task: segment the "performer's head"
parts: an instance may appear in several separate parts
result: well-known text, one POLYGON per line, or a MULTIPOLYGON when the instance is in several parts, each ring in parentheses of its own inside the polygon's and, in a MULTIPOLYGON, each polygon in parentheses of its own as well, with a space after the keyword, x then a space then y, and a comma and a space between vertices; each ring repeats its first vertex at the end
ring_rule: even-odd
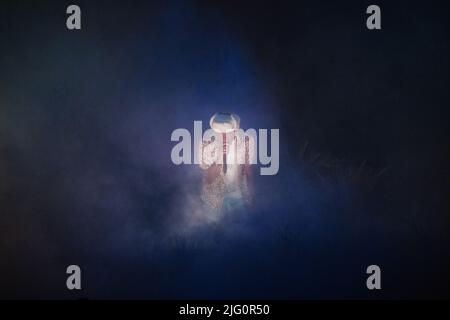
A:
POLYGON ((221 113, 217 113, 211 117, 210 121, 210 125, 211 127, 216 133, 225 134, 231 133, 239 129, 240 125, 240 117, 235 114, 231 113, 227 113, 219 112, 221 113))

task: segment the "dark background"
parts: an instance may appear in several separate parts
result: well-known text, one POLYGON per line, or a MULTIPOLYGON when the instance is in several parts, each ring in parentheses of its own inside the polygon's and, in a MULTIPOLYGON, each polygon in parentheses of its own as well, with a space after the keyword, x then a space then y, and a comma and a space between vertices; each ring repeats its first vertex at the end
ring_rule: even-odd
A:
POLYGON ((382 30, 368 31, 366 9, 371 1, 160 1, 76 1, 82 12, 82 31, 66 30, 68 1, 1 1, 0 6, 0 298, 22 298, 272 298, 450 298, 449 179, 449 7, 447 1, 377 1, 382 13, 382 30), (174 166, 170 160, 172 130, 182 127, 192 130, 194 119, 206 121, 217 111, 235 112, 241 116, 243 128, 280 128, 281 168, 278 176, 255 176, 255 205, 243 215, 230 215, 216 223, 203 223, 194 217, 200 209, 199 190, 202 170, 194 166, 174 166), (67 291, 65 267, 75 263, 82 268, 82 292, 67 291), (382 291, 366 290, 366 266, 377 263, 382 269, 382 291))

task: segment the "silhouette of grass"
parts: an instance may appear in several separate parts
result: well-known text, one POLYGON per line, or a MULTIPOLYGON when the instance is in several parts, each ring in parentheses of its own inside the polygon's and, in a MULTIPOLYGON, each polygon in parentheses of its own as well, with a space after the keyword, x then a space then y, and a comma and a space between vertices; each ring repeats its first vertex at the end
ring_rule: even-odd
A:
POLYGON ((384 176, 388 169, 387 167, 381 168, 376 168, 368 164, 367 160, 364 160, 360 163, 356 164, 351 161, 321 154, 313 151, 309 146, 309 142, 306 140, 298 155, 298 159, 306 174, 315 179, 320 183, 328 185, 344 184, 354 186, 368 191, 375 189, 382 177, 384 176))

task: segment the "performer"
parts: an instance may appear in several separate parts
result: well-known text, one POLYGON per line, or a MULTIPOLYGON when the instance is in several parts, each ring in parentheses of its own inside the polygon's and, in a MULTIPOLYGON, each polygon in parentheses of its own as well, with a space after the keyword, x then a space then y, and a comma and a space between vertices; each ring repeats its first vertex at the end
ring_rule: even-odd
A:
POLYGON ((202 141, 200 153, 200 166, 205 172, 203 180, 202 193, 202 198, 205 203, 214 209, 220 211, 233 210, 241 207, 251 202, 251 160, 254 154, 254 138, 241 136, 237 132, 240 126, 240 119, 236 114, 224 113, 217 113, 210 119, 210 125, 216 134, 208 141, 202 141))

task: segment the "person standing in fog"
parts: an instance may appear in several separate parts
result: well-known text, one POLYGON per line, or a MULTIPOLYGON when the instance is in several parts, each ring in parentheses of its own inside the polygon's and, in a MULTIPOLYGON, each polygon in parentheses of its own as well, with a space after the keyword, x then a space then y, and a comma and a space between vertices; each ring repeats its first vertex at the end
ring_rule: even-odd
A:
POLYGON ((254 155, 254 138, 247 136, 241 136, 238 134, 240 127, 240 119, 236 114, 228 113, 216 113, 210 120, 210 125, 215 134, 210 140, 203 140, 200 146, 200 166, 204 171, 201 200, 207 205, 217 212, 233 211, 245 207, 245 205, 251 203, 251 160, 254 155))

